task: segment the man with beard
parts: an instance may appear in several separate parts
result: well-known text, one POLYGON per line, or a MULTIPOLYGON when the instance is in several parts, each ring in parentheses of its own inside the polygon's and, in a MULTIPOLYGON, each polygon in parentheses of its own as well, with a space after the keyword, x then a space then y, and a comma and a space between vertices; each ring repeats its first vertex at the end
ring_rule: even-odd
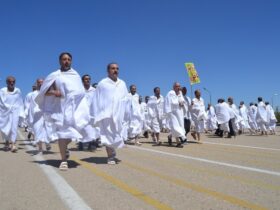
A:
POLYGON ((107 71, 108 77, 104 78, 99 82, 94 94, 91 111, 93 116, 94 121, 94 125, 100 127, 100 137, 101 143, 105 145, 108 157, 108 161, 107 163, 112 165, 117 163, 116 154, 116 148, 121 148, 124 144, 124 118, 126 113, 126 109, 128 102, 128 93, 126 85, 124 81, 118 78, 119 71, 119 67, 117 63, 111 63, 107 65, 107 71))
POLYGON ((7 87, 2 88, 0 91, 0 128, 3 138, 5 141, 5 145, 4 150, 9 150, 9 148, 12 152, 16 152, 17 150, 16 146, 17 130, 19 123, 20 118, 23 120, 25 116, 24 113, 24 106, 22 97, 21 92, 19 88, 15 87, 16 79, 12 76, 8 76, 6 80, 7 87))
POLYGON ((72 141, 82 141, 87 142, 93 139, 92 133, 86 131, 90 121, 89 107, 85 95, 85 91, 79 74, 71 67, 72 61, 72 55, 67 52, 62 52, 59 57, 60 68, 56 71, 48 75, 43 84, 35 100, 39 107, 42 111, 49 126, 52 130, 48 132, 49 139, 58 140, 59 147, 61 158, 60 170, 68 170, 68 165, 67 160, 69 157, 69 151, 66 146, 72 141))
POLYGON ((173 90, 169 91, 165 99, 164 108, 164 110, 168 120, 170 129, 170 133, 168 137, 168 142, 171 147, 172 141, 171 143, 171 138, 175 136, 177 143, 176 147, 182 148, 183 144, 181 143, 186 143, 187 141, 185 136, 184 121, 184 104, 185 102, 181 92, 181 87, 179 83, 175 82, 173 86, 173 90))

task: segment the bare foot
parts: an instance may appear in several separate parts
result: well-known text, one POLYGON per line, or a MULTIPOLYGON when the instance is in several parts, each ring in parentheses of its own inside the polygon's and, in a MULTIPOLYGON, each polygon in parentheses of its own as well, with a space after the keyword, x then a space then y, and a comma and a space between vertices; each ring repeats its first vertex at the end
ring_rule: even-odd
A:
POLYGON ((195 133, 191 133, 191 135, 194 139, 194 140, 198 139, 196 137, 196 134, 195 133))

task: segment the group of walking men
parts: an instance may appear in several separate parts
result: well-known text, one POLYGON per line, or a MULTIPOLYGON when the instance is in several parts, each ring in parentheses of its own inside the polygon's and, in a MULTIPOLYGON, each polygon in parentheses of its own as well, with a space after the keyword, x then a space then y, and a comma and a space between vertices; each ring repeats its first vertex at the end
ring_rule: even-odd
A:
POLYGON ((208 106, 206 128, 208 130, 216 130, 215 134, 222 137, 230 137, 249 131, 253 135, 260 133, 262 135, 266 135, 271 134, 275 134, 276 130, 276 124, 277 120, 273 109, 268 102, 263 102, 262 97, 258 97, 258 104, 250 103, 248 109, 245 105, 243 101, 240 102, 239 108, 235 105, 232 97, 229 97, 227 103, 226 103, 224 99, 218 99, 218 103, 213 107, 210 105, 208 106))
POLYGON ((154 96, 146 97, 144 102, 137 92, 136 85, 131 85, 129 93, 124 81, 119 78, 119 67, 117 63, 111 63, 107 65, 107 76, 99 82, 96 88, 92 87, 90 75, 84 75, 81 79, 77 72, 71 67, 72 61, 72 54, 65 52, 59 55, 60 68, 43 79, 38 78, 32 92, 27 95, 23 102, 20 89, 15 86, 16 78, 10 75, 6 80, 7 86, 0 90, 0 128, 5 144, 5 150, 17 151, 16 142, 18 125, 24 122, 28 125, 28 131, 34 135, 34 141, 38 146, 41 155, 43 151, 43 143, 47 144, 45 149, 50 150, 50 142, 58 141, 61 158, 60 170, 68 170, 68 165, 69 151, 67 147, 71 141, 85 142, 100 141, 102 145, 105 145, 108 157, 108 164, 115 164, 119 161, 116 157, 116 149, 123 147, 124 143, 132 142, 137 145, 141 145, 140 138, 142 134, 147 137, 150 132, 156 145, 162 145, 162 140, 159 133, 163 130, 169 130, 168 145, 172 146, 172 137, 176 139, 176 147, 182 148, 187 142, 187 135, 190 131, 192 124, 194 128, 191 134, 196 141, 201 142, 201 133, 205 132, 205 127, 209 130, 215 130, 219 124, 219 131, 230 133, 230 128, 240 129, 238 123, 245 129, 248 122, 252 131, 259 129, 266 133, 267 123, 268 115, 264 116, 264 110, 268 113, 267 108, 260 99, 258 106, 247 111, 241 107, 239 112, 229 100, 228 104, 221 100, 215 107, 209 106, 207 113, 199 90, 195 90, 195 98, 191 100, 187 95, 187 87, 181 87, 177 81, 164 98, 160 93, 160 87, 154 88, 154 96), (238 116, 244 120, 238 121, 238 116), (256 123, 252 123, 253 116, 256 123))

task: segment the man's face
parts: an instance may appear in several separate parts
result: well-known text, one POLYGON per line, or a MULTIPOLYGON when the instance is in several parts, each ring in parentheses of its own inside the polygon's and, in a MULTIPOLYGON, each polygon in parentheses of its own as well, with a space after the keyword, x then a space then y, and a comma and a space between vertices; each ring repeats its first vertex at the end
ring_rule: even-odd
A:
POLYGON ((145 97, 145 102, 148 103, 149 99, 149 97, 145 97))
POLYGON ((200 98, 201 96, 201 95, 200 91, 196 91, 195 94, 196 98, 200 98))
POLYGON ((84 77, 82 82, 83 82, 84 87, 89 87, 91 84, 91 78, 88 76, 86 76, 84 77))
POLYGON ((228 102, 230 105, 233 104, 233 100, 230 98, 228 98, 228 102))
POLYGON ((133 96, 136 92, 136 86, 131 86, 130 91, 133 96))
POLYGON ((173 89, 177 95, 178 95, 181 89, 181 87, 179 83, 175 83, 177 84, 174 84, 173 89))
POLYGON ((10 77, 6 79, 8 80, 6 81, 8 90, 12 90, 13 91, 15 87, 15 81, 16 83, 15 78, 11 77, 10 77))
POLYGON ((43 83, 43 79, 38 79, 37 82, 36 86, 37 84, 37 90, 41 90, 40 89, 43 83))
POLYGON ((156 88, 155 92, 155 96, 159 97, 160 95, 160 89, 158 88, 156 88))
POLYGON ((61 57, 60 61, 61 69, 66 70, 70 69, 71 67, 72 60, 70 56, 66 54, 65 54, 61 57))
POLYGON ((119 69, 118 65, 116 64, 111 64, 108 70, 108 75, 112 80, 116 81, 118 77, 119 69))
POLYGON ((182 88, 182 94, 185 96, 187 93, 187 89, 186 88, 182 88))

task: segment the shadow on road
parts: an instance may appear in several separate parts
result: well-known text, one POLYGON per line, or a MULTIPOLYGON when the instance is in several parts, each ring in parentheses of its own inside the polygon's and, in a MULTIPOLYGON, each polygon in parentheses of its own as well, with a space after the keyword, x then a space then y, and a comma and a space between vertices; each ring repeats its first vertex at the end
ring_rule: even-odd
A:
POLYGON ((108 158, 106 157, 91 157, 82 159, 80 160, 83 161, 90 163, 99 164, 107 164, 107 162, 108 158))
MULTIPOLYGON (((32 156, 40 154, 39 153, 39 151, 35 149, 33 150, 26 151, 26 153, 32 155, 32 156)), ((44 151, 43 154, 46 155, 52 154, 56 154, 57 152, 48 151, 44 151)))
MULTIPOLYGON (((35 161, 31 161, 34 163, 47 165, 57 168, 59 168, 59 166, 61 162, 61 160, 48 159, 50 160, 35 161)), ((76 162, 72 160, 68 160, 67 163, 68 161, 68 168, 76 168, 81 164, 79 164, 76 162)))

